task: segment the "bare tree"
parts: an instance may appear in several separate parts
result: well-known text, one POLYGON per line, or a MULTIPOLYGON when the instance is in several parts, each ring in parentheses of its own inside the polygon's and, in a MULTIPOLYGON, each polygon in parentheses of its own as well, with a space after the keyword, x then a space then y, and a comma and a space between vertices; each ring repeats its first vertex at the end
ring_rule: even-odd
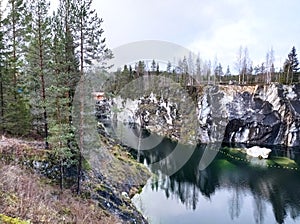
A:
POLYGON ((247 74, 251 63, 250 61, 248 49, 246 46, 243 51, 242 60, 242 84, 245 84, 245 77, 247 74))
POLYGON ((235 65, 235 69, 237 70, 239 77, 239 84, 241 84, 241 76, 242 72, 243 60, 243 49, 241 45, 238 51, 236 60, 235 65))
POLYGON ((218 71, 218 61, 217 54, 214 59, 213 70, 213 77, 214 81, 213 79, 214 84, 216 84, 216 76, 218 75, 216 71, 217 69, 218 71))
POLYGON ((188 81, 190 85, 191 85, 195 84, 193 82, 194 75, 195 73, 194 58, 192 52, 189 52, 189 55, 187 61, 188 65, 189 81, 188 81))
POLYGON ((272 47, 267 53, 266 56, 266 60, 265 64, 266 68, 265 81, 268 85, 271 81, 271 78, 274 72, 272 68, 273 67, 274 69, 274 51, 272 47))
POLYGON ((198 83, 201 83, 202 80, 201 79, 202 76, 201 73, 202 68, 200 67, 202 66, 201 63, 200 54, 198 53, 196 60, 196 78, 197 76, 196 81, 197 79, 198 83))

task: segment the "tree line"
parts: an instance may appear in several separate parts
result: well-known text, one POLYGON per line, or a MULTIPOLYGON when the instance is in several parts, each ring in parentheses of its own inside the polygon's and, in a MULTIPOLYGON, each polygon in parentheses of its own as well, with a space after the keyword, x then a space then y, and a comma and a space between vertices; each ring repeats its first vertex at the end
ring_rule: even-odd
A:
POLYGON ((224 71, 224 69, 220 62, 219 63, 216 57, 213 62, 210 60, 204 60, 200 58, 200 54, 195 55, 191 53, 187 56, 184 56, 175 63, 167 62, 159 62, 154 59, 151 61, 139 61, 134 64, 126 65, 115 73, 114 81, 110 81, 114 84, 110 88, 112 91, 117 90, 130 81, 142 75, 162 75, 172 79, 184 86, 193 86, 211 84, 226 84, 249 85, 277 83, 286 84, 292 84, 300 82, 299 75, 299 63, 295 47, 292 48, 281 68, 276 71, 274 63, 275 59, 273 47, 267 51, 265 61, 255 66, 249 56, 248 48, 241 46, 238 51, 234 65, 236 73, 232 73, 230 68, 228 65, 224 71))
POLYGON ((80 192, 81 165, 82 161, 80 147, 75 140, 75 130, 72 119, 72 106, 76 86, 87 70, 96 63, 100 66, 105 66, 105 60, 112 57, 112 52, 106 47, 102 26, 103 21, 92 7, 92 0, 60 0, 58 7, 51 16, 49 10, 50 2, 46 0, 8 0, 7 5, 2 5, 4 1, 0 0, 0 122, 0 132, 4 134, 30 137, 34 136, 43 138, 45 143, 45 149, 51 149, 52 154, 60 164, 61 170, 61 189, 64 184, 64 167, 71 166, 78 166, 77 192, 80 192))

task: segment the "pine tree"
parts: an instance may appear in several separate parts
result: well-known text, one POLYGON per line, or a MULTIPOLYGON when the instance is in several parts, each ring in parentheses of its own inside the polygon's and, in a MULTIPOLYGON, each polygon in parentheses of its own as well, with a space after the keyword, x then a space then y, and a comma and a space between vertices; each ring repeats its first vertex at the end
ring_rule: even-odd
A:
POLYGON ((29 23, 27 10, 26 6, 23 2, 23 0, 9 0, 7 7, 7 15, 3 23, 5 32, 4 33, 5 53, 5 72, 1 78, 2 89, 3 95, 1 96, 2 100, 2 107, 3 117, 1 127, 6 132, 18 135, 24 135, 28 134, 31 128, 31 117, 29 105, 26 94, 25 88, 26 84, 23 79, 24 71, 22 68, 24 63, 23 59, 24 59, 23 49, 26 44, 24 40, 26 23, 27 25, 29 23))
POLYGON ((79 129, 81 130, 77 130, 79 137, 78 169, 77 192, 78 194, 80 191, 80 186, 82 163, 82 151, 84 147, 84 128, 85 119, 84 114, 84 91, 83 80, 85 77, 85 71, 92 65, 96 62, 105 65, 106 59, 110 58, 111 54, 110 50, 106 47, 105 42, 105 38, 101 38, 104 31, 103 32, 102 25, 103 20, 97 16, 97 14, 94 9, 91 9, 92 0, 75 0, 73 6, 74 18, 73 31, 75 35, 76 41, 78 47, 76 51, 77 57, 79 58, 80 70, 80 77, 81 77, 79 85, 80 108, 79 129))
POLYGON ((4 28, 4 18, 2 17, 3 13, 2 9, 3 5, 2 4, 2 0, 0 0, 0 102, 1 100, 0 104, 1 110, 0 108, 1 124, 4 117, 4 90, 3 92, 4 84, 5 65, 6 64, 5 60, 6 60, 5 48, 4 37, 5 33, 4 28))
POLYGON ((74 10, 70 0, 61 0, 57 12, 53 16, 51 24, 53 36, 51 52, 52 62, 52 74, 51 84, 46 90, 51 96, 48 103, 53 106, 48 110, 49 134, 49 143, 51 144, 52 152, 57 159, 60 165, 60 185, 63 189, 64 175, 64 171, 66 167, 74 166, 78 149, 75 139, 72 117, 72 106, 75 89, 80 77, 80 73, 78 69, 79 64, 75 54, 75 48, 74 35, 72 32, 72 27, 74 23, 74 10))
POLYGON ((47 16, 50 3, 44 0, 30 2, 30 15, 31 23, 28 29, 28 33, 27 38, 29 43, 26 49, 26 53, 25 57, 27 62, 25 80, 30 93, 30 101, 32 112, 34 115, 35 125, 38 132, 41 132, 45 139, 45 148, 48 149, 48 113, 47 111, 49 106, 48 99, 50 96, 46 93, 46 89, 49 85, 52 77, 49 75, 51 68, 51 59, 50 53, 51 45, 51 19, 47 16))
POLYGON ((17 100, 18 84, 18 80, 20 73, 20 69, 22 66, 22 49, 24 45, 25 26, 28 18, 26 18, 27 13, 26 6, 22 0, 9 0, 7 9, 9 13, 5 19, 5 25, 7 30, 6 35, 6 41, 8 42, 9 50, 9 60, 10 74, 13 82, 12 84, 13 88, 12 90, 14 95, 14 99, 17 100))

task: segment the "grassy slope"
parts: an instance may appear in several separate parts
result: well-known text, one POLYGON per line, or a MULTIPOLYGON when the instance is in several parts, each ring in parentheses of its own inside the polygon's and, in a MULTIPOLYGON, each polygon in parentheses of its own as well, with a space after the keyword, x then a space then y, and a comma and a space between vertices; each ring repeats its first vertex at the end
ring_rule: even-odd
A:
POLYGON ((74 193, 67 189, 61 192, 56 182, 36 173, 32 168, 21 164, 28 163, 28 161, 44 161, 48 159, 47 150, 43 150, 43 143, 35 141, 28 141, 12 138, 2 138, 0 141, 0 223, 21 223, 28 220, 32 223, 116 223, 132 222, 127 219, 131 217, 139 222, 143 222, 141 217, 128 199, 122 197, 120 192, 125 191, 131 196, 136 193, 143 184, 145 184, 150 175, 149 171, 141 164, 137 163, 128 152, 124 151, 121 146, 105 138, 102 139, 101 150, 97 153, 102 155, 106 154, 97 170, 91 163, 93 169, 87 172, 88 177, 88 181, 83 181, 82 186, 85 192, 91 195, 84 198, 74 195, 74 193), (104 182, 93 176, 94 173, 99 174, 99 169, 105 178, 104 182), (112 209, 107 208, 108 204, 113 205, 112 209), (123 221, 117 217, 122 216, 123 221), (90 198, 97 199, 92 201, 90 198))
MULTIPOLYGON (((47 183, 49 180, 38 175, 29 170, 25 170, 23 166, 8 164, 0 162, 0 214, 5 215, 6 216, 0 216, 0 223, 4 221, 4 217, 17 217, 21 220, 29 221, 32 223, 116 223, 120 222, 117 218, 113 217, 97 206, 97 205, 94 201, 75 196, 68 190, 60 191, 58 186, 47 183)), ((6 218, 6 223, 18 223, 17 219, 10 219, 6 218)))

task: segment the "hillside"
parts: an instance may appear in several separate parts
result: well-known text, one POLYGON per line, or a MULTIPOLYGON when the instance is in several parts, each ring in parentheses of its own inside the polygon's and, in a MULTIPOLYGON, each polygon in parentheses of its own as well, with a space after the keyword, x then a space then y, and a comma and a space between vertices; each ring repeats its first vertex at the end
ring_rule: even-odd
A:
MULTIPOLYGON (((121 190, 121 184, 118 185, 116 180, 107 178, 100 172, 96 169, 88 168, 85 171, 81 194, 77 195, 72 185, 61 190, 59 186, 57 178, 53 178, 55 171, 52 166, 49 157, 49 151, 43 149, 43 143, 36 141, 28 141, 19 139, 1 137, 0 146, 0 223, 87 223, 130 223, 134 222, 143 223, 147 222, 136 210, 129 198, 123 196, 124 187, 121 190), (46 166, 38 166, 39 163, 49 164, 46 166), (44 175, 49 172, 53 172, 53 175, 44 175)), ((126 152, 115 151, 115 155, 119 157, 125 159, 126 152)), ((142 172, 142 168, 135 172, 142 172)), ((149 176, 145 175, 146 180, 149 176)), ((127 192, 133 194, 132 192, 127 192)))

